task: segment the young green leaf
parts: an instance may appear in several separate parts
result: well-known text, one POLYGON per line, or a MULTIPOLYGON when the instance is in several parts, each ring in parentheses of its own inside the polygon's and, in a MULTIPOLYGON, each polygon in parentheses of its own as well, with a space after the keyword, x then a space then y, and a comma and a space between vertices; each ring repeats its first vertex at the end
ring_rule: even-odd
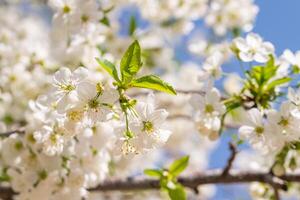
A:
POLYGON ((114 79, 115 80, 118 82, 120 82, 118 75, 118 73, 114 65, 115 64, 113 64, 110 62, 106 60, 103 60, 103 61, 98 58, 96 58, 97 62, 99 63, 101 67, 105 69, 114 79))
POLYGON ((167 188, 169 196, 171 200, 186 200, 187 198, 186 199, 186 194, 184 188, 184 187, 177 183, 175 186, 175 188, 171 189, 172 188, 167 188))
POLYGON ((135 17, 133 16, 131 16, 129 26, 128 34, 131 36, 133 35, 135 31, 137 26, 135 17))
POLYGON ((121 60, 120 67, 120 69, 122 77, 122 81, 125 85, 126 84, 130 83, 132 79, 137 73, 140 69, 142 65, 141 58, 141 50, 138 41, 134 41, 129 47, 123 56, 121 60))
POLYGON ((145 169, 144 171, 144 175, 145 174, 152 177, 160 177, 164 174, 162 174, 162 170, 154 169, 145 169))
POLYGON ((175 177, 179 175, 187 166, 189 161, 189 156, 185 156, 179 159, 174 161, 169 168, 169 173, 173 175, 175 177))
POLYGON ((293 79, 290 77, 285 77, 283 78, 277 79, 273 81, 268 84, 266 90, 269 90, 275 88, 276 86, 281 85, 287 83, 293 79))
POLYGON ((295 65, 294 64, 291 68, 293 73, 295 74, 299 74, 300 72, 299 66, 295 65))
POLYGON ((149 75, 133 80, 130 85, 132 87, 146 88, 149 89, 156 90, 164 92, 171 94, 176 95, 176 91, 174 90, 172 86, 162 80, 157 76, 153 75, 149 75))

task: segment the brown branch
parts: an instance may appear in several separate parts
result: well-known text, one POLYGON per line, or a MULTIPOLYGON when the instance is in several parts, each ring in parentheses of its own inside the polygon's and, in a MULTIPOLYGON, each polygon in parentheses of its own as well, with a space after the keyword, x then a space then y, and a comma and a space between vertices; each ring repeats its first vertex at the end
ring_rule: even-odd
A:
MULTIPOLYGON (((268 184, 275 188, 275 192, 279 190, 287 190, 285 182, 300 182, 300 174, 290 174, 284 175, 278 178, 269 173, 261 172, 245 172, 230 170, 226 176, 222 175, 224 170, 211 170, 204 173, 198 173, 190 176, 182 177, 178 177, 178 182, 184 186, 192 189, 196 188, 200 185, 209 184, 232 184, 241 183, 260 182, 268 184)), ((123 191, 146 190, 152 190, 159 189, 160 185, 159 180, 147 179, 136 179, 132 178, 130 179, 119 179, 106 181, 94 188, 88 190, 92 192, 95 191, 99 192, 104 191, 123 191)), ((7 188, 0 188, 0 197, 6 197, 3 199, 8 199, 14 194, 12 190, 7 188)))
POLYGON ((231 154, 227 162, 227 164, 224 169, 222 174, 224 175, 222 176, 226 176, 229 172, 232 167, 234 161, 236 157, 237 152, 238 154, 236 147, 233 143, 229 143, 229 147, 231 154))
POLYGON ((168 116, 167 120, 168 119, 169 120, 175 120, 180 119, 189 120, 187 121, 193 120, 192 116, 184 114, 175 114, 168 116))
MULTIPOLYGON (((205 173, 201 173, 186 177, 179 177, 177 181, 184 186, 192 189, 204 184, 230 184, 241 183, 260 182, 268 184, 278 189, 286 190, 286 184, 282 181, 277 181, 279 179, 268 173, 258 172, 245 172, 233 171, 232 173, 228 173, 225 177, 223 174, 223 170, 212 170, 205 173)), ((159 189, 160 187, 159 180, 147 179, 126 179, 124 180, 116 180, 106 181, 94 188, 92 188, 88 191, 112 191, 117 190, 121 191, 132 190, 138 190, 159 189)), ((300 182, 300 174, 293 175, 287 175, 281 176, 279 180, 283 180, 289 182, 300 182)))
POLYGON ((272 187, 274 192, 274 200, 280 200, 281 199, 280 196, 279 191, 276 187, 272 187))
POLYGON ((0 187, 0 198, 4 200, 12 200, 14 195, 16 194, 11 188, 5 187, 0 187))
POLYGON ((0 138, 2 136, 7 137, 11 135, 16 133, 20 134, 24 134, 25 132, 26 131, 22 128, 18 129, 6 132, 0 133, 0 138))

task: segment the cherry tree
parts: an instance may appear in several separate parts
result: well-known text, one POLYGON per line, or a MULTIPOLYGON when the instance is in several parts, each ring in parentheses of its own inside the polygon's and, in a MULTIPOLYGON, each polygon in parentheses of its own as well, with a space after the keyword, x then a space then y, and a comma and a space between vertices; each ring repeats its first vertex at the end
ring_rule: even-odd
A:
POLYGON ((298 81, 300 69, 300 53, 288 49, 276 56, 274 45, 252 31, 259 8, 252 0, 70 0, 27 1, 17 0, 2 0, 0 6, 0 153, 0 198, 21 200, 142 199, 214 199, 217 184, 232 184, 247 183, 249 192, 253 199, 278 199, 299 196, 300 168, 300 92, 298 81), (231 136, 229 147, 230 154, 222 169, 209 169, 209 162, 220 158, 212 156, 212 152, 227 135, 231 136), (236 65, 234 71, 228 73, 226 68, 228 64, 236 65), (188 54, 185 59, 179 59, 177 54, 188 54), (196 22, 202 22, 200 29, 196 22))

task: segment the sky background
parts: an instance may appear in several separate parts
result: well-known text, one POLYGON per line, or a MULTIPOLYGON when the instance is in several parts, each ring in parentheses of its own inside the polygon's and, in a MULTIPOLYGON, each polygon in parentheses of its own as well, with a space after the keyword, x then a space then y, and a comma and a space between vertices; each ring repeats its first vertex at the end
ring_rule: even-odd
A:
POLYGON ((256 3, 260 7, 260 11, 257 17, 256 24, 254 30, 256 32, 263 36, 265 39, 271 41, 275 45, 277 54, 281 53, 284 49, 288 48, 294 51, 300 50, 300 9, 300 0, 257 0, 256 3))
MULTIPOLYGON (((279 55, 286 49, 290 49, 294 51, 300 50, 300 0, 256 0, 256 4, 259 6, 260 10, 256 20, 256 23, 254 27, 253 32, 260 34, 265 40, 273 43, 276 49, 276 54, 279 55)), ((251 199, 247 192, 246 188, 240 185, 219 185, 217 192, 213 200, 247 200, 251 199)), ((210 163, 210 168, 220 168, 225 166, 229 154, 228 149, 228 143, 232 137, 226 136, 222 138, 221 144, 213 153, 212 158, 219 158, 217 159, 212 159, 210 163)))

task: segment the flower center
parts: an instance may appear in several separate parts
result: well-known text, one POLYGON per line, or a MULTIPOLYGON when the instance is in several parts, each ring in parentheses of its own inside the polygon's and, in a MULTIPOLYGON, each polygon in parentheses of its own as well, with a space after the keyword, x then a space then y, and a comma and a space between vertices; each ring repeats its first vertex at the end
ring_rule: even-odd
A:
POLYGON ((288 119, 282 117, 280 122, 278 124, 284 127, 288 126, 289 122, 288 119))
POLYGON ((23 143, 21 141, 17 141, 15 144, 15 149, 19 151, 20 150, 23 148, 23 143))
POLYGON ((205 107, 205 113, 212 113, 214 110, 214 108, 211 104, 207 104, 205 107))
POLYGON ((67 14, 68 13, 72 10, 71 9, 68 5, 65 5, 63 8, 63 13, 67 14))
POLYGON ((58 135, 55 133, 53 133, 52 135, 51 133, 50 140, 52 144, 56 144, 58 140, 58 135))
POLYGON ((143 121, 143 129, 142 130, 148 133, 150 133, 154 131, 154 127, 152 122, 148 121, 143 121))
POLYGON ((259 126, 255 128, 255 133, 256 131, 257 135, 261 135, 264 131, 264 128, 260 126, 259 126))
POLYGON ((99 104, 100 104, 98 100, 97 99, 93 99, 89 101, 88 104, 89 108, 94 109, 98 108, 99 104))
POLYGON ((10 83, 11 82, 15 82, 17 79, 18 78, 14 75, 13 75, 9 76, 10 83))
POLYGON ((126 140, 126 142, 125 140, 121 148, 122 153, 126 155, 130 153, 134 153, 138 154, 138 153, 135 147, 130 143, 128 143, 130 142, 126 140))
POLYGON ((84 23, 88 22, 89 18, 90 17, 84 14, 81 16, 81 21, 84 23))
POLYGON ((66 92, 69 92, 75 89, 75 86, 71 85, 72 84, 65 85, 61 84, 63 85, 59 85, 59 86, 61 89, 62 90, 66 92))
POLYGON ((83 112, 82 111, 74 110, 69 112, 68 111, 67 116, 68 118, 73 121, 79 121, 81 120, 83 116, 83 112))

